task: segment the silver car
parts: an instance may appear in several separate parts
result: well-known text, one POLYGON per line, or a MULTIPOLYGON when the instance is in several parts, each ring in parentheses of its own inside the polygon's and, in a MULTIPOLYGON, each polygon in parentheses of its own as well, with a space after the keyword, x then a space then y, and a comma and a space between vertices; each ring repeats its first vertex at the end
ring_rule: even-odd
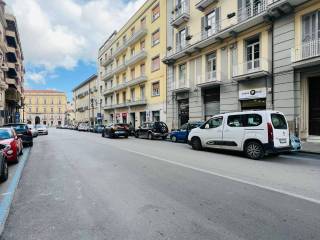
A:
POLYGON ((37 129, 39 135, 48 135, 48 131, 47 126, 39 124, 34 127, 37 129))

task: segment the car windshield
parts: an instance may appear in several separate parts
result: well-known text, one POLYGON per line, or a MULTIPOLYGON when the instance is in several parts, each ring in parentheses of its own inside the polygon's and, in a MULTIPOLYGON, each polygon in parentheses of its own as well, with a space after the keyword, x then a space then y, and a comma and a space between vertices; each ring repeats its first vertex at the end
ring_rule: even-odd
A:
POLYGON ((8 130, 4 129, 0 129, 0 140, 8 139, 12 138, 12 136, 8 130))

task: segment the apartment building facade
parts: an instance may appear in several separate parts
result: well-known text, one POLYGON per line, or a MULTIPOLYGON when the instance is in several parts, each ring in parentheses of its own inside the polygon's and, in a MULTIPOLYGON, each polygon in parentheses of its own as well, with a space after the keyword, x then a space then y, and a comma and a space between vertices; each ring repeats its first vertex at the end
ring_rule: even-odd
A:
POLYGON ((118 122, 130 123, 136 127, 140 126, 142 122, 159 120, 166 121, 166 65, 160 61, 164 57, 166 46, 166 37, 167 33, 166 28, 167 15, 166 8, 166 1, 158 0, 145 1, 145 3, 118 32, 114 32, 99 50, 99 78, 105 83, 103 88, 104 100, 104 109, 105 123, 118 122))
POLYGON ((90 123, 92 126, 97 123, 101 123, 102 119, 102 114, 103 108, 102 103, 102 97, 99 84, 98 76, 95 73, 83 82, 73 89, 73 97, 75 113, 75 123, 90 123))
POLYGON ((0 110, 1 114, 0 119, 0 123, 1 125, 5 123, 4 108, 5 110, 5 93, 8 86, 5 78, 6 74, 5 73, 7 69, 6 61, 5 59, 7 51, 7 48, 5 32, 7 27, 7 25, 5 17, 5 3, 2 1, 0 1, 0 110))
POLYGON ((24 108, 21 114, 24 121, 34 125, 39 124, 43 124, 49 126, 56 126, 65 124, 65 115, 67 104, 67 98, 66 93, 52 90, 24 90, 24 108))
POLYGON ((293 102, 279 103, 276 93, 278 87, 274 75, 277 62, 273 60, 275 54, 274 33, 274 26, 281 16, 286 16, 291 13, 295 7, 306 1, 300 0, 240 0, 236 1, 224 0, 177 0, 175 1, 167 1, 168 11, 171 15, 168 21, 167 55, 163 60, 168 66, 167 122, 170 127, 175 128, 190 120, 204 120, 217 113, 224 112, 264 109, 277 109, 284 112, 288 117, 292 130, 294 126, 294 114, 287 110, 292 107, 281 108, 281 104, 287 105, 293 102))

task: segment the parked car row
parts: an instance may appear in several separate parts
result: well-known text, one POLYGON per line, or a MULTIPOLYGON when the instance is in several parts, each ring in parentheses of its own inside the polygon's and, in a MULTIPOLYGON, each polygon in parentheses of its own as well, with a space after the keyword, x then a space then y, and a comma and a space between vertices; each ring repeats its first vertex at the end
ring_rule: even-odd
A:
POLYGON ((201 121, 190 122, 182 125, 180 129, 174 129, 169 133, 166 123, 160 121, 156 122, 145 122, 135 130, 131 125, 123 123, 113 123, 107 126, 97 125, 91 128, 88 123, 79 124, 78 131, 88 131, 101 133, 102 137, 113 138, 117 138, 121 137, 128 138, 131 134, 138 138, 145 138, 150 140, 157 139, 161 139, 165 140, 169 138, 173 142, 183 142, 187 143, 195 150, 199 150, 211 148, 243 152, 248 158, 258 160, 269 154, 276 154, 284 152, 297 151, 301 151, 301 143, 300 139, 294 136, 290 136, 288 124, 286 118, 281 112, 275 111, 264 110, 262 111, 250 111, 218 114, 205 122, 201 121))
POLYGON ((15 164, 19 163, 19 158, 23 153, 23 148, 28 146, 33 147, 33 138, 37 137, 40 134, 48 134, 48 130, 45 126, 39 125, 34 126, 29 124, 17 123, 10 124, 6 124, 0 128, 0 184, 8 179, 9 171, 8 164, 15 164))

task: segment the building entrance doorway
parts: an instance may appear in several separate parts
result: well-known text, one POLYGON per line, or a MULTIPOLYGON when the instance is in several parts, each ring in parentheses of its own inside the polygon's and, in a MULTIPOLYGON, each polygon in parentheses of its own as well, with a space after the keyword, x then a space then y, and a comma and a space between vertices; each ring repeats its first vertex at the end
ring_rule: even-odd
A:
POLYGON ((187 99, 183 99, 185 100, 181 100, 178 102, 179 116, 179 127, 186 123, 188 123, 189 119, 189 100, 187 99))
POLYGON ((130 113, 130 122, 135 129, 136 126, 136 122, 135 124, 136 119, 134 111, 133 113, 130 113))
POLYGON ((309 78, 309 135, 311 135, 320 136, 320 85, 320 75, 319 77, 315 77, 309 78))
POLYGON ((35 125, 41 124, 40 123, 40 118, 41 117, 37 116, 35 118, 35 125))

